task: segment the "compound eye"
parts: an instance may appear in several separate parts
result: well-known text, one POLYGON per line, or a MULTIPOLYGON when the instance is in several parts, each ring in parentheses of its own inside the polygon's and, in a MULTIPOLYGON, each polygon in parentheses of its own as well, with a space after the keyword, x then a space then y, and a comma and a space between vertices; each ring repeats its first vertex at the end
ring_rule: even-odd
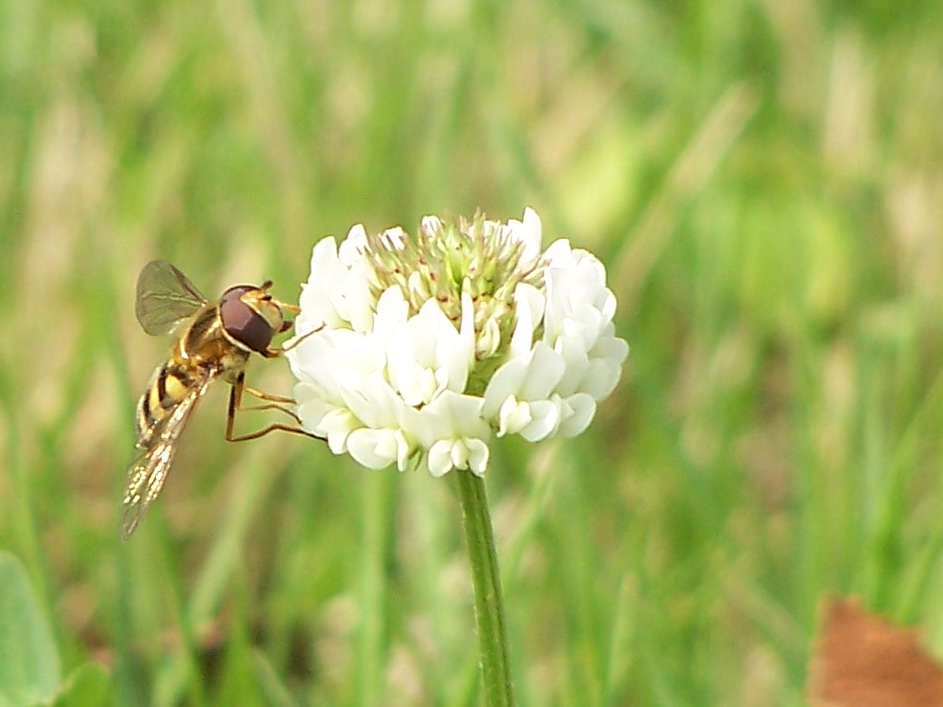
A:
POLYGON ((225 291, 220 300, 220 319, 225 330, 232 338, 252 350, 261 353, 267 349, 275 333, 271 324, 254 309, 242 300, 243 295, 250 291, 258 289, 252 286, 237 286, 225 291))

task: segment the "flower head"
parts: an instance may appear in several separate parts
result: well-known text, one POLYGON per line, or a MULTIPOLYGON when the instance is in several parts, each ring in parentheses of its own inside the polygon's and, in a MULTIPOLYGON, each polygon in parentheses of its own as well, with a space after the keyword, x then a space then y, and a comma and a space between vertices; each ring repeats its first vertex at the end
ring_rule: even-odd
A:
POLYGON ((332 236, 321 240, 312 251, 310 280, 303 285, 296 327, 299 338, 287 354, 297 382, 294 393, 304 428, 326 439, 333 453, 347 453, 369 468, 424 466, 436 477, 458 468, 482 475, 487 467, 491 437, 517 433, 532 442, 556 435, 573 436, 585 430, 594 415, 597 403, 609 395, 617 383, 629 346, 614 334, 615 295, 606 287, 604 266, 593 255, 559 239, 541 254, 541 221, 534 211, 526 208, 522 220, 503 223, 482 218, 446 222, 432 216, 424 218, 414 238, 398 227, 373 236, 356 225, 339 247, 332 236))

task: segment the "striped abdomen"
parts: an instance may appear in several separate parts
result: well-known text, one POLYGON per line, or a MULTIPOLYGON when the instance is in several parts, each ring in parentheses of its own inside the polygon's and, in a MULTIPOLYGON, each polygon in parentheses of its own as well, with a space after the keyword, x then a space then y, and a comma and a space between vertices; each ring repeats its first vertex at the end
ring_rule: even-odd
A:
POLYGON ((198 386, 200 382, 194 371, 189 371, 177 363, 174 359, 170 359, 156 370, 148 387, 138 403, 136 422, 138 446, 144 448, 148 447, 154 434, 173 411, 188 394, 194 386, 198 386))

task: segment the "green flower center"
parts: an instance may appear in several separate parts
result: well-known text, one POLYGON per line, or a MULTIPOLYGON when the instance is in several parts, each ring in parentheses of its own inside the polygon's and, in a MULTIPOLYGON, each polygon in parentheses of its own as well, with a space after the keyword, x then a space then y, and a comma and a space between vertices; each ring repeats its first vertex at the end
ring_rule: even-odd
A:
POLYGON ((486 220, 483 215, 477 214, 472 220, 460 219, 456 222, 444 222, 420 228, 416 236, 403 235, 402 243, 394 245, 390 238, 381 234, 368 235, 365 256, 375 270, 371 293, 376 298, 391 285, 399 285, 410 308, 410 315, 415 315, 429 298, 434 298, 457 330, 461 325, 463 293, 470 295, 473 304, 476 345, 476 374, 484 374, 488 360, 498 362, 507 349, 516 321, 514 294, 517 285, 524 282, 543 290, 543 282, 539 260, 524 262, 524 244, 512 236, 507 226, 486 220))

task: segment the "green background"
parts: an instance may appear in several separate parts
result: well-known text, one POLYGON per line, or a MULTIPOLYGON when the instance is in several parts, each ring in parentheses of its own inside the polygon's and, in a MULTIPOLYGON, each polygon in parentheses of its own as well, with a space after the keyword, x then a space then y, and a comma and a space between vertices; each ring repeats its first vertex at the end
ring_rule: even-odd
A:
MULTIPOLYGON (((168 344, 145 336, 132 315, 135 275, 151 257, 174 261, 209 295, 232 283, 273 278, 277 297, 295 299, 315 240, 362 222, 370 229, 415 225, 428 212, 515 218, 530 204, 543 216, 545 244, 560 236, 599 254, 619 301, 616 329, 633 347, 622 381, 583 437, 531 446, 514 440, 497 443, 488 478, 505 587, 514 676, 522 705, 802 705, 818 609, 829 593, 856 594, 870 608, 920 628, 932 652, 943 654, 943 498, 940 484, 943 426, 943 6, 938 2, 751 0, 447 2, 0 0, 0 544, 7 601, 0 646, 29 646, 42 665, 0 680, 25 680, 41 692, 72 675, 65 704, 467 705, 477 701, 476 644, 458 504, 449 483, 420 473, 369 472, 305 439, 274 436, 237 446, 223 442, 225 385, 209 394, 185 435, 168 488, 129 544, 116 540, 120 494, 134 441, 134 405, 168 344)), ((253 362, 248 380, 266 390, 287 394, 292 380, 284 362, 253 362)))

